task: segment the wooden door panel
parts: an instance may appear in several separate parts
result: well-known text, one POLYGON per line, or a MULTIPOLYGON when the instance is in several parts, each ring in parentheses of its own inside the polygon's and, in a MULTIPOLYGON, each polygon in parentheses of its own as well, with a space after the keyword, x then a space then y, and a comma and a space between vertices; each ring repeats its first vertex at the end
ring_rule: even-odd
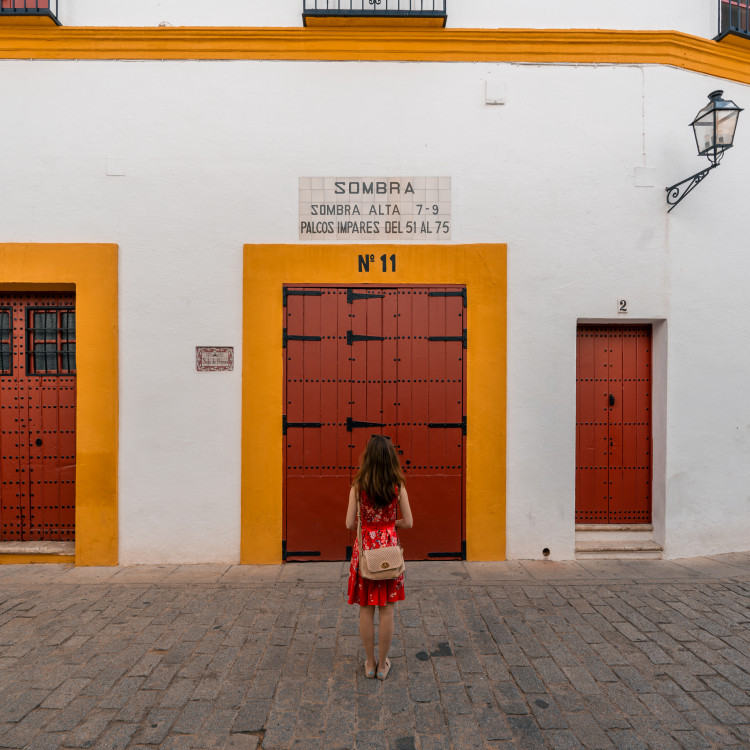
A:
POLYGON ((12 312, 12 372, 6 371, 0 377, 0 429, 4 431, 0 444, 0 540, 27 541, 39 540, 56 541, 74 540, 75 530, 76 400, 74 294, 62 293, 23 293, 0 295, 0 309, 12 312))
POLYGON ((289 427, 285 444, 285 530, 287 559, 342 559, 353 535, 335 530, 343 527, 347 488, 368 438, 374 433, 390 436, 402 460, 411 499, 415 491, 424 509, 414 531, 409 533, 409 559, 427 559, 435 554, 461 556, 463 548, 463 481, 464 355, 463 334, 465 326, 464 293, 454 287, 437 288, 437 297, 424 288, 299 288, 287 288, 285 322, 288 340, 285 361, 285 401, 287 424, 308 424, 304 427, 289 427), (329 502, 329 494, 338 492, 339 502, 329 502), (454 340, 429 340, 435 336, 454 340))
POLYGON ((646 326, 593 326, 579 326, 577 346, 577 389, 576 398, 577 420, 576 451, 576 523, 649 523, 651 518, 651 375, 650 328, 646 326))

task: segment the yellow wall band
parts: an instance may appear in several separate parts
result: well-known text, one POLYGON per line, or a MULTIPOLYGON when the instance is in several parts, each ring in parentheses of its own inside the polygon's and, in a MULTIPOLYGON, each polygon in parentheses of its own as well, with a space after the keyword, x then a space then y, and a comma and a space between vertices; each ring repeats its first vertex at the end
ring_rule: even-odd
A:
MULTIPOLYGON (((118 251, 115 245, 73 244, 0 244, 0 291, 40 289, 75 289, 77 335, 76 524, 75 562, 79 565, 114 565, 118 563, 117 516, 118 401, 118 251)), ((71 556, 23 555, 1 555, 16 563, 50 561, 57 556, 61 562, 73 562, 71 556)))
POLYGON ((83 27, 29 28, 0 23, 0 59, 160 59, 339 60, 467 62, 490 62, 650 64, 667 65, 750 84, 750 40, 732 36, 718 42, 674 31, 623 31, 601 30, 476 29, 276 28, 99 28, 83 27))
POLYGON ((56 564, 65 563, 70 564, 75 563, 75 556, 70 555, 26 554, 0 554, 0 565, 17 564, 33 564, 37 563, 42 564, 52 563, 56 564))
MULTIPOLYGON (((283 455, 282 416, 283 412, 282 285, 287 284, 341 285, 421 285, 458 284, 467 286, 468 358, 467 362, 466 513, 467 558, 471 560, 501 560, 505 558, 506 362, 506 245, 493 244, 424 246, 412 245, 297 245, 246 245, 244 251, 243 300, 242 471, 241 530, 241 563, 272 564, 281 562, 283 455), (397 255, 397 272, 372 271, 366 274, 358 272, 357 256, 367 253, 397 255)), ((345 516, 348 487, 341 486, 342 525, 345 516)))

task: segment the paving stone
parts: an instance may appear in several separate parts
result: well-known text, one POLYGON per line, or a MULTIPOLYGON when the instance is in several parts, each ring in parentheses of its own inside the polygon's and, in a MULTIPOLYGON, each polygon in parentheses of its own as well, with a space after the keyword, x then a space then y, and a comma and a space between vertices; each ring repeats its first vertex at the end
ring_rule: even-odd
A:
POLYGON ((427 735, 438 735, 446 730, 446 721, 439 702, 436 701, 431 703, 415 703, 413 707, 416 731, 419 733, 420 737, 427 735))
POLYGON ((136 741, 143 744, 158 744, 163 741, 176 719, 179 712, 175 709, 154 709, 148 713, 143 725, 135 738, 136 741))
POLYGON ((28 714, 19 722, 10 725, 8 731, 4 732, 0 741, 0 747, 15 748, 24 748, 34 740, 50 722, 57 712, 51 710, 39 709, 35 709, 28 714))
POLYGON ((632 730, 624 731, 610 731, 609 736, 615 746, 619 750, 649 750, 649 746, 632 730))
POLYGON ((590 695, 601 694, 602 690, 585 667, 576 666, 574 667, 563 666, 562 670, 570 682, 577 691, 584 695, 590 695))
POLYGON ((541 732, 531 716, 508 716, 508 722, 514 738, 514 743, 517 748, 533 750, 545 746, 544 738, 541 732))
POLYGON ((262 744, 264 750, 287 750, 291 745, 296 723, 297 715, 295 711, 272 711, 266 725, 266 730, 262 744))
POLYGON ((115 713, 115 710, 96 709, 87 715, 84 721, 79 724, 74 731, 68 733, 65 742, 65 747, 78 748, 90 748, 94 743, 105 731, 108 727, 115 713))
POLYGON ((704 690, 704 692, 696 692, 692 694, 695 700, 699 702, 712 714, 723 723, 730 724, 748 723, 748 718, 731 706, 724 700, 720 696, 704 690))
POLYGON ((585 747, 594 750, 605 750, 613 747, 613 744, 605 732, 592 715, 585 713, 577 713, 575 714, 566 714, 565 717, 571 731, 581 743, 585 747))
POLYGON ((271 700, 251 700, 245 702, 241 707, 232 728, 234 732, 258 732, 263 729, 271 709, 271 700))
POLYGON ((527 700, 536 721, 540 728, 544 730, 563 730, 568 729, 568 724, 556 705, 550 695, 541 694, 539 695, 528 695, 527 700))
POLYGON ((573 733, 568 730, 549 730, 542 733, 548 746, 554 750, 582 750, 583 746, 578 740, 573 733))
POLYGON ((72 678, 67 680, 62 684, 50 695, 41 704, 43 708, 60 709, 68 705, 81 691, 91 681, 87 678, 72 678))
POLYGON ((420 744, 421 750, 451 750, 451 742, 450 735, 446 734, 436 735, 420 735, 420 744))
POLYGON ((37 690, 23 690, 8 701, 4 705, 0 704, 0 722, 18 722, 25 716, 44 701, 49 695, 49 691, 36 689, 37 690))
POLYGON ((259 748, 261 739, 257 736, 246 734, 232 734, 225 746, 225 750, 256 750, 259 748))
POLYGON ((24 745, 24 750, 59 750, 64 741, 65 735, 61 733, 50 733, 42 732, 33 739, 28 744, 24 745))

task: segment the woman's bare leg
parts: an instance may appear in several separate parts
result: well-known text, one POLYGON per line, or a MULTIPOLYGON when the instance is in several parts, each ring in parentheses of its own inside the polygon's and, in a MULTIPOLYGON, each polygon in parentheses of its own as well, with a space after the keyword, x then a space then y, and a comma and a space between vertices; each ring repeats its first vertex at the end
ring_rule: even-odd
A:
POLYGON ((366 656, 366 667, 369 669, 376 669, 376 663, 374 653, 374 617, 375 607, 370 605, 364 606, 360 605, 359 630, 366 656))
POLYGON ((379 607, 379 642, 378 671, 380 672, 384 670, 394 631, 394 619, 395 605, 390 603, 379 607))

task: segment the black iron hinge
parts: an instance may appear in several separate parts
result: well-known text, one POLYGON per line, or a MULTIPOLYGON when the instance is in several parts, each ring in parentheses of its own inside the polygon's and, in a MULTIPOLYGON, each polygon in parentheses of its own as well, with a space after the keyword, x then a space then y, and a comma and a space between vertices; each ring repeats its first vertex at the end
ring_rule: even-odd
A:
POLYGON ((463 436, 467 434, 467 417, 463 415, 462 422, 458 423, 428 423, 428 428, 461 428, 463 436))
POLYGON ((322 296, 323 292, 319 290, 303 290, 291 289, 283 288, 283 307, 287 307, 287 300, 288 296, 322 296))
POLYGON ((294 335, 288 334, 286 328, 283 329, 283 348, 287 348, 287 341, 320 341, 322 340, 321 336, 316 336, 294 335))
POLYGON ((352 330, 347 330, 347 344, 351 346, 354 342, 363 341, 384 341, 386 337, 380 336, 376 336, 362 335, 354 334, 352 330))
POLYGON ((428 337, 428 341, 458 341, 462 342, 463 348, 466 349, 467 347, 467 330, 464 328, 461 336, 432 336, 428 337))
POLYGON ((347 303, 351 304, 355 300, 375 298, 384 298, 386 294, 371 294, 355 292, 353 289, 349 288, 347 290, 347 303))
POLYGON ((463 301, 463 307, 466 308, 467 306, 467 291, 464 287, 461 291, 437 291, 429 292, 427 296, 434 297, 461 297, 463 301))
POLYGON ((349 417, 347 419, 347 431, 351 432, 354 428, 375 427, 383 427, 386 425, 383 423, 379 423, 363 421, 356 421, 349 417))
POLYGON ((287 428, 321 428, 323 423, 313 422, 305 422, 291 423, 287 421, 286 415, 283 415, 283 420, 282 425, 283 435, 287 435, 287 428))

